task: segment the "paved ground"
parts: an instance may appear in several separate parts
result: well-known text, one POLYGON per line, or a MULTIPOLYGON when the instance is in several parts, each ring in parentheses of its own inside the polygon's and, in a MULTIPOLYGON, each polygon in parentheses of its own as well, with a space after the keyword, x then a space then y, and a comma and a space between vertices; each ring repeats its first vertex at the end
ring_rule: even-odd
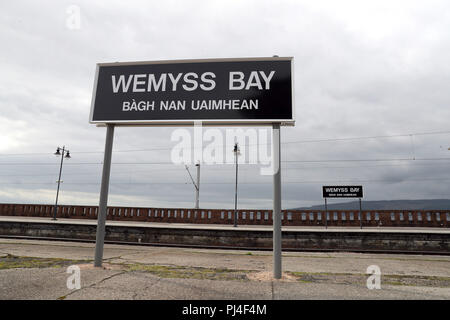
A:
POLYGON ((0 299, 230 299, 445 299, 450 300, 450 256, 433 256, 339 253, 310 253, 292 252, 283 254, 284 279, 280 280, 271 280, 272 260, 271 252, 252 251, 218 250, 113 245, 105 245, 104 268, 93 268, 94 244, 86 243, 0 239, 0 299), (366 283, 369 276, 366 271, 369 265, 377 265, 381 271, 381 289, 368 290, 366 283), (74 264, 80 267, 81 289, 68 289, 66 283, 71 274, 66 273, 67 267, 74 264))

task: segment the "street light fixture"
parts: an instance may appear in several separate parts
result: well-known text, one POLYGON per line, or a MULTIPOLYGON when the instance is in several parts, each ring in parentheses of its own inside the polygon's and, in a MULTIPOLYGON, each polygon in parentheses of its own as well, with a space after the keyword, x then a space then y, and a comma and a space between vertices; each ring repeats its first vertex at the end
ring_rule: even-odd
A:
POLYGON ((63 162, 64 158, 70 159, 71 158, 69 150, 66 150, 64 145, 63 148, 58 147, 54 155, 59 156, 61 156, 60 168, 59 173, 59 177, 57 182, 58 184, 57 189, 56 200, 54 208, 53 219, 51 220, 57 220, 56 217, 57 212, 58 200, 60 186, 62 169, 63 162))
POLYGON ((237 195, 238 177, 238 156, 240 155, 240 151, 237 141, 234 146, 233 152, 235 155, 236 176, 235 189, 235 202, 234 221, 234 227, 237 227, 237 195))

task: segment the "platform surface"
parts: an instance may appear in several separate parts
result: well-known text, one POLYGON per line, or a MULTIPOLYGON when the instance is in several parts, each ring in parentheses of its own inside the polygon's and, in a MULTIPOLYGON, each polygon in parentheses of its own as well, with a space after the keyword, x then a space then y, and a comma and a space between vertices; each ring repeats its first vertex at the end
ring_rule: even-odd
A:
POLYGON ((192 300, 211 299, 383 299, 450 299, 450 257, 446 256, 340 253, 325 253, 285 252, 282 257, 283 279, 275 281, 272 277, 272 252, 233 250, 217 250, 119 245, 105 244, 103 268, 93 268, 94 243, 87 243, 8 239, 0 239, 0 299, 161 299, 165 300, 180 299, 192 300), (67 271, 69 265, 77 265, 80 269, 81 289, 67 289, 67 280, 70 275, 67 271), (381 289, 368 289, 367 284, 369 266, 377 266, 381 273, 381 289))

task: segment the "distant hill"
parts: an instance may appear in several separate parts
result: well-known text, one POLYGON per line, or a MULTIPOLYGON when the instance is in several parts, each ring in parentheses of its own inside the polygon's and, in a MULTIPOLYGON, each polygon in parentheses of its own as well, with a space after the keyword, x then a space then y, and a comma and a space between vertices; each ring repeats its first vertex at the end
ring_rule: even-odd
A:
MULTIPOLYGON (((362 201, 362 209, 365 210, 450 210, 450 199, 433 199, 429 200, 397 200, 375 201, 362 201)), ((359 210, 359 201, 355 201, 343 203, 334 203, 333 200, 328 201, 328 210, 359 210)), ((309 207, 293 208, 293 210, 324 210, 325 208, 324 204, 309 207)))

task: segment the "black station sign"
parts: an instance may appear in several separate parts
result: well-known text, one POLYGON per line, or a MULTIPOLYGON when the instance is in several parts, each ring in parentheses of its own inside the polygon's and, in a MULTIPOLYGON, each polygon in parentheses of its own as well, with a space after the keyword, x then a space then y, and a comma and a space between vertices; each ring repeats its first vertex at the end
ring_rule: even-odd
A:
POLYGON ((294 125, 292 58, 274 57, 265 58, 190 60, 117 63, 102 63, 97 65, 90 117, 90 123, 109 123, 129 125, 151 124, 180 125, 201 121, 206 124, 260 124, 279 123, 283 125, 294 125))
POLYGON ((362 186, 324 186, 322 187, 323 191, 323 198, 363 198, 363 191, 362 186))

